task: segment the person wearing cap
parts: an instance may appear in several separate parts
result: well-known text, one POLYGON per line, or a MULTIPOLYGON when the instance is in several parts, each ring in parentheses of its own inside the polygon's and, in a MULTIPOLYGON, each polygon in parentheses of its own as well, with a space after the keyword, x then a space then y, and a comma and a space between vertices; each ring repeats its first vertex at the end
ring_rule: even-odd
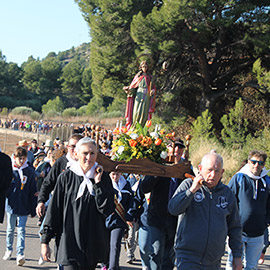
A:
MULTIPOLYGON (((270 221, 270 177, 266 174, 269 172, 265 167, 265 162, 267 158, 266 152, 255 150, 249 152, 247 164, 245 165, 233 176, 228 185, 232 190, 236 197, 238 205, 243 229, 242 234, 242 239, 244 246, 243 254, 244 260, 244 270, 253 269, 257 269, 257 265, 263 248, 264 240, 264 233, 270 221)), ((227 270, 232 269, 232 253, 229 249, 229 254, 226 266, 227 270)))
POLYGON ((26 140, 22 140, 16 145, 24 148, 25 148, 25 149, 27 152, 27 159, 30 166, 32 166, 34 161, 34 154, 30 151, 28 151, 28 148, 29 144, 26 140))
POLYGON ((37 145, 37 140, 35 139, 33 139, 31 143, 31 145, 28 149, 28 151, 31 151, 34 155, 38 152, 39 148, 37 145))
POLYGON ((50 253, 49 242, 55 236, 56 250, 56 262, 62 265, 62 270, 94 270, 98 262, 103 262, 108 261, 109 247, 109 232, 105 227, 105 218, 114 212, 115 207, 114 200, 114 191, 108 173, 103 172, 102 167, 97 164, 96 161, 98 150, 95 141, 86 136, 78 142, 75 149, 78 160, 68 169, 59 176, 48 209, 44 224, 44 228, 41 232, 41 253, 45 261, 50 261, 50 253))
POLYGON ((178 164, 184 161, 186 159, 183 157, 184 151, 186 147, 184 143, 180 138, 176 138, 174 142, 170 143, 167 148, 168 148, 168 156, 172 156, 173 158, 173 163, 178 164))
POLYGON ((53 150, 54 149, 54 145, 52 140, 46 140, 44 147, 45 154, 46 152, 47 154, 48 150, 52 149, 53 150))
MULTIPOLYGON (((169 270, 174 268, 175 256, 173 247, 177 223, 177 217, 171 215, 168 211, 168 202, 183 179, 179 178, 174 178, 155 176, 146 176, 141 184, 141 189, 144 194, 151 192, 149 205, 147 215, 147 219, 150 242, 152 250, 150 258, 150 270, 157 270, 164 269, 169 270)), ((168 145, 168 149, 172 154, 174 158, 174 163, 177 164, 183 162, 182 156, 185 148, 184 142, 177 138, 174 143, 174 148, 172 145, 168 145)), ((191 167, 186 173, 194 174, 191 167)))

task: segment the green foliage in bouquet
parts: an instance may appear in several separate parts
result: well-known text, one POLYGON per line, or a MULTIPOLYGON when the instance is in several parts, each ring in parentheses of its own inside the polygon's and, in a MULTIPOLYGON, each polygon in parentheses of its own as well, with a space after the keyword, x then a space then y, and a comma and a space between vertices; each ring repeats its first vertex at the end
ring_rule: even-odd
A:
POLYGON ((117 127, 114 131, 114 135, 116 136, 116 140, 113 141, 113 155, 112 159, 120 161, 123 160, 128 162, 134 158, 139 159, 148 159, 156 163, 163 164, 167 156, 166 137, 164 134, 164 130, 157 131, 149 133, 149 128, 151 125, 151 120, 149 120, 143 128, 138 122, 137 122, 135 130, 130 130, 128 131, 126 127, 122 127, 121 130, 117 127))

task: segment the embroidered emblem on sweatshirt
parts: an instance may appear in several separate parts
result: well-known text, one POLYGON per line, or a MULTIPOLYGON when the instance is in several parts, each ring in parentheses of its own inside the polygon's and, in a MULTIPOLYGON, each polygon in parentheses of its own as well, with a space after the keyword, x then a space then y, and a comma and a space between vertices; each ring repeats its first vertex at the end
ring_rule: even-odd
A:
POLYGON ((199 192, 196 192, 194 195, 194 200, 197 202, 201 202, 204 198, 203 194, 199 192))
POLYGON ((222 209, 225 209, 227 206, 228 205, 227 198, 223 196, 219 196, 218 199, 218 204, 216 204, 216 206, 222 209))

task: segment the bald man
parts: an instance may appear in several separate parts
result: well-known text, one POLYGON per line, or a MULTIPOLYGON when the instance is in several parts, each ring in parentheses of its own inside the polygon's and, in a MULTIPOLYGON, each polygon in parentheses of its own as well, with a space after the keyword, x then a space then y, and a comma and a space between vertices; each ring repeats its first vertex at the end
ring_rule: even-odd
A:
POLYGON ((179 222, 177 232, 177 237, 175 243, 175 247, 177 262, 177 269, 185 270, 200 269, 217 270, 221 269, 221 258, 225 251, 225 242, 228 235, 229 237, 229 245, 232 249, 234 258, 233 261, 234 269, 238 270, 242 269, 241 254, 242 256, 241 228, 241 224, 235 197, 230 188, 223 184, 221 180, 224 171, 223 166, 223 160, 221 156, 215 153, 209 153, 204 156, 199 167, 199 174, 193 180, 189 178, 182 182, 169 202, 168 209, 171 214, 179 217, 179 222))

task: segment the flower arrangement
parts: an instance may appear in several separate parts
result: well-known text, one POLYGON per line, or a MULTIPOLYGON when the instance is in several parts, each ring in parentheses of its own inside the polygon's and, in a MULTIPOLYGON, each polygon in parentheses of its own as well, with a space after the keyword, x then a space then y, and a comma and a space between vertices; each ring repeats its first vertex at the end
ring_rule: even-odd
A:
POLYGON ((113 131, 116 138, 113 142, 112 146, 113 150, 113 154, 112 159, 120 161, 124 160, 127 162, 134 158, 138 159, 142 159, 146 158, 154 162, 162 164, 165 163, 165 160, 167 157, 166 136, 164 134, 164 130, 157 131, 149 133, 149 128, 151 125, 151 120, 148 120, 143 128, 138 122, 136 126, 135 130, 130 130, 128 131, 126 127, 117 128, 113 131))

